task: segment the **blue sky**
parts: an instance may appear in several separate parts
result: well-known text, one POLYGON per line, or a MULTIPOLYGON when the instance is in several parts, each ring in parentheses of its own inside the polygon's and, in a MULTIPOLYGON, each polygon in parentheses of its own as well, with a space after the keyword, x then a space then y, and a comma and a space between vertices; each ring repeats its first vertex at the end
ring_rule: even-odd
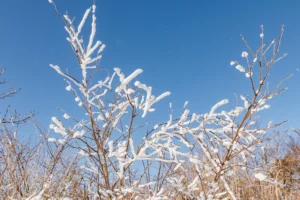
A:
MULTIPOLYGON (((126 74, 140 67, 145 71, 138 79, 144 83, 153 86, 155 95, 167 91, 171 91, 172 95, 157 106, 160 110, 157 114, 163 119, 168 117, 168 103, 172 102, 178 112, 182 111, 182 104, 188 99, 192 111, 199 113, 207 112, 217 102, 225 98, 229 98, 234 106, 234 93, 244 94, 250 91, 248 80, 242 74, 229 65, 230 61, 234 59, 240 59, 241 52, 246 50, 239 36, 242 33, 251 45, 256 48, 259 42, 260 25, 264 24, 266 41, 270 41, 278 36, 281 24, 285 24, 285 32, 281 50, 288 53, 288 57, 276 65, 270 76, 270 82, 275 83, 288 74, 295 74, 284 86, 290 87, 288 91, 271 101, 271 109, 264 113, 268 118, 278 122, 287 119, 291 122, 286 127, 300 127, 300 73, 296 70, 299 66, 300 38, 300 1, 295 0, 285 1, 281 0, 223 1, 210 0, 202 1, 191 0, 187 1, 155 0, 148 1, 144 0, 96 0, 97 6, 97 37, 107 45, 101 66, 112 71, 113 67, 119 66, 126 74)), ((59 114, 55 107, 60 107, 68 111, 74 109, 76 105, 71 95, 65 91, 65 84, 62 77, 49 67, 50 63, 57 64, 63 69, 68 68, 71 73, 78 71, 76 60, 66 40, 66 34, 61 22, 54 12, 52 7, 47 0, 3 1, 0 7, 0 24, 1 28, 0 47, 0 65, 7 69, 6 77, 12 80, 9 84, 23 89, 16 97, 2 103, 1 108, 9 104, 23 114, 32 110, 38 112, 36 118, 43 126, 48 127, 51 117, 59 114)), ((71 16, 76 16, 79 20, 90 5, 91 1, 85 0, 55 0, 60 12, 68 11, 71 16)))

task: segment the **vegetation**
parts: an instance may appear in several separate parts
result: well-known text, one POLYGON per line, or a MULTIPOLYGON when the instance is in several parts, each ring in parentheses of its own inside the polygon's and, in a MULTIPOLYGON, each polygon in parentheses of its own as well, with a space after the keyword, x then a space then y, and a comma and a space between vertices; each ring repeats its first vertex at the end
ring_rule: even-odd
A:
MULTIPOLYGON (((264 125, 258 123, 260 111, 271 108, 267 102, 287 90, 280 85, 291 76, 284 77, 272 88, 268 83, 268 78, 273 68, 287 54, 279 54, 284 30, 282 25, 278 39, 266 45, 264 41, 264 29, 261 25, 260 44, 257 49, 252 49, 243 36, 242 39, 248 50, 241 53, 242 58, 230 63, 247 78, 252 89, 251 94, 236 96, 236 106, 227 110, 224 105, 230 101, 225 99, 217 103, 206 113, 194 113, 188 109, 188 101, 184 104, 182 114, 174 117, 172 103, 170 107, 169 119, 164 123, 153 126, 147 120, 147 114, 155 111, 154 106, 172 93, 165 92, 157 96, 151 87, 136 80, 143 70, 139 68, 127 76, 118 68, 113 68, 113 73, 102 80, 95 80, 94 74, 99 73, 99 65, 105 45, 100 41, 95 41, 96 27, 96 5, 88 8, 77 27, 67 14, 63 15, 59 13, 54 2, 49 1, 64 24, 68 35, 67 39, 76 57, 81 76, 76 77, 63 70, 57 65, 50 65, 66 82, 66 90, 74 96, 80 118, 72 116, 61 108, 62 117, 51 117, 50 133, 35 123, 40 135, 24 143, 19 137, 18 132, 22 125, 34 117, 34 113, 22 116, 16 113, 10 116, 8 108, 1 119, 0 140, 0 199, 25 199, 29 200, 46 199, 139 199, 267 199, 300 199, 300 130, 294 130, 293 137, 286 138, 287 131, 283 132, 278 129, 285 121, 276 123, 269 122, 264 125), (91 16, 91 31, 89 37, 86 41, 81 33, 85 24, 91 16), (142 140, 134 138, 137 133, 144 136, 142 140)), ((11 88, 7 93, 3 93, 0 98, 9 98, 19 91, 11 88)))

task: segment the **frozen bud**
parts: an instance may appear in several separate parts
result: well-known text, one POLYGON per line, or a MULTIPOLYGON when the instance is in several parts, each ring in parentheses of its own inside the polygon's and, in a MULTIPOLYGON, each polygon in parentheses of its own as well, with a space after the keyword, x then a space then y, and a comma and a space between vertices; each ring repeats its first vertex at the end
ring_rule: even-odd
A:
POLYGON ((94 13, 96 9, 96 5, 93 5, 92 8, 92 9, 94 13))
POLYGON ((260 35, 260 38, 263 38, 264 36, 264 34, 262 32, 260 35))
POLYGON ((72 88, 71 85, 68 85, 66 88, 67 91, 71 91, 72 88))
POLYGON ((187 100, 184 104, 184 108, 186 108, 188 104, 188 102, 187 100))
POLYGON ((140 84, 140 83, 141 82, 137 81, 133 84, 138 87, 140 84))
POLYGON ((272 121, 269 121, 268 124, 268 128, 270 128, 272 124, 272 121))
POLYGON ((251 74, 248 72, 244 75, 248 78, 250 78, 252 75, 252 71, 251 74))
POLYGON ((243 51, 241 56, 244 57, 248 57, 248 53, 244 51, 244 53, 243 51))

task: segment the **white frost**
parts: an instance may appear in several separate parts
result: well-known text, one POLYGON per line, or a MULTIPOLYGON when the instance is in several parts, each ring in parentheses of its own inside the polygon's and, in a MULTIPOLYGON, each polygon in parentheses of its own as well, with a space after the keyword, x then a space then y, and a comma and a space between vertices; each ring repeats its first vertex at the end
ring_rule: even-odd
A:
POLYGON ((238 70, 241 72, 245 72, 244 66, 243 68, 241 65, 237 65, 236 68, 238 70))
POLYGON ((56 142, 56 139, 54 138, 48 138, 48 141, 51 142, 56 142))
POLYGON ((63 116, 65 119, 69 119, 71 117, 67 114, 65 112, 63 116))
POLYGON ((260 179, 258 180, 262 181, 266 179, 266 176, 265 175, 261 173, 257 173, 256 175, 255 173, 255 178, 260 179))

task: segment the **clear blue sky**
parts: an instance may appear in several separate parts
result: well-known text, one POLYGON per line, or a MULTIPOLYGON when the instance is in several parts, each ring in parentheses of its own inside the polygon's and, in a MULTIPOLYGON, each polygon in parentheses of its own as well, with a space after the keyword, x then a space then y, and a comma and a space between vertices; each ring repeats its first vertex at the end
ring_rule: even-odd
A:
MULTIPOLYGON (((288 57, 277 65, 271 74, 270 81, 274 83, 290 73, 295 74, 284 86, 290 87, 288 91, 271 102, 271 109, 266 112, 269 118, 278 122, 285 119, 291 120, 288 126, 300 127, 300 72, 295 70, 300 67, 300 0, 268 0, 234 1, 208 0, 204 1, 150 0, 96 0, 98 10, 97 15, 98 20, 97 37, 107 45, 101 66, 111 70, 117 65, 127 74, 137 68, 141 68, 145 71, 138 80, 153 86, 155 95, 168 90, 173 93, 169 98, 159 103, 158 107, 162 109, 158 114, 164 118, 168 117, 168 103, 172 102, 175 109, 180 112, 184 101, 189 100, 191 110, 200 113, 206 112, 217 102, 225 98, 229 98, 234 106, 234 93, 241 94, 249 92, 249 84, 243 74, 239 72, 229 65, 230 61, 234 59, 240 59, 241 52, 246 50, 239 36, 242 32, 250 44, 257 45, 259 41, 260 25, 263 24, 265 28, 265 37, 269 41, 278 36, 281 24, 285 24, 285 33, 282 46, 282 53, 287 51, 288 57)), ((65 91, 65 84, 62 77, 49 67, 50 63, 57 64, 63 69, 68 68, 71 72, 78 70, 75 58, 66 40, 66 34, 61 22, 54 12, 52 7, 47 0, 18 0, 14 1, 2 1, 0 8, 1 15, 0 20, 1 31, 0 44, 0 66, 7 68, 6 77, 12 80, 10 84, 23 89, 15 98, 10 99, 11 106, 22 113, 33 111, 40 113, 35 117, 45 128, 49 125, 51 116, 56 116, 59 112, 55 109, 58 106, 68 111, 76 107, 72 96, 65 91)), ((87 0, 55 0, 60 12, 67 10, 71 16, 76 16, 78 20, 92 3, 87 0)), ((0 107, 4 106, 9 102, 5 101, 0 107)))

